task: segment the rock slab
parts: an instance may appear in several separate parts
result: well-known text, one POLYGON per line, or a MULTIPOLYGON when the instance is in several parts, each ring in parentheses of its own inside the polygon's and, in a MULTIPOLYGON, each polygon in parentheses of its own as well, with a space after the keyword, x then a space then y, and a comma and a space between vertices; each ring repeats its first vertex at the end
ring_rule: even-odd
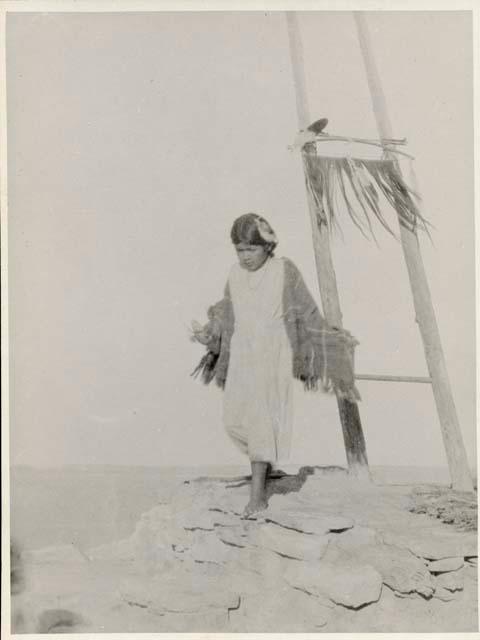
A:
POLYGON ((312 595, 326 596, 333 602, 350 608, 357 609, 362 606, 379 600, 382 588, 382 576, 371 566, 345 562, 328 563, 323 561, 306 565, 300 569, 294 565, 288 570, 285 576, 287 583, 294 587, 312 595))

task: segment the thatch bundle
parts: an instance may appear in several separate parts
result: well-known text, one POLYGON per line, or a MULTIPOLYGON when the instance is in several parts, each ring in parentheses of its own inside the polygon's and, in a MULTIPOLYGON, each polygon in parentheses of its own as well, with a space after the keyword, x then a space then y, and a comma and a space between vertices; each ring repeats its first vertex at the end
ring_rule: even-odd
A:
MULTIPOLYGON (((336 157, 318 154, 315 143, 310 142, 302 147, 302 155, 305 168, 306 183, 316 205, 318 223, 327 225, 331 229, 338 226, 338 197, 340 196, 351 219, 363 234, 367 236, 366 230, 375 240, 372 219, 377 219, 390 234, 395 235, 382 212, 380 198, 381 193, 397 213, 400 224, 414 232, 419 228, 428 231, 428 224, 419 211, 415 200, 419 201, 419 196, 408 186, 401 174, 397 160, 390 153, 392 148, 385 149, 381 158, 375 159, 347 156, 336 157)), ((326 140, 330 136, 324 135, 321 140, 326 140)), ((383 146, 379 141, 378 146, 383 146)))

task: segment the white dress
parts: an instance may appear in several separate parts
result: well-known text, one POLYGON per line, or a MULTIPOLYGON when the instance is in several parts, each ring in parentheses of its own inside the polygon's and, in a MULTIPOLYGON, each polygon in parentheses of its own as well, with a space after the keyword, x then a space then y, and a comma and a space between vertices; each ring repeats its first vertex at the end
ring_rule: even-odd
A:
POLYGON ((225 387, 223 413, 226 430, 236 445, 254 461, 263 461, 273 463, 286 460, 289 456, 292 418, 292 351, 284 325, 283 310, 284 260, 270 257, 261 268, 253 272, 242 269, 239 264, 234 265, 229 275, 229 285, 235 320, 231 346, 228 373, 225 387))

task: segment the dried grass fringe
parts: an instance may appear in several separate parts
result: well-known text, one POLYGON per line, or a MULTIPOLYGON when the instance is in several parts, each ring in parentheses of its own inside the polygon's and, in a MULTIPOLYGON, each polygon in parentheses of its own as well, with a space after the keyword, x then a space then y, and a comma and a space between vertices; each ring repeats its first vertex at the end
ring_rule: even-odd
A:
POLYGON ((321 224, 325 224, 331 229, 339 226, 337 218, 335 197, 340 192, 350 218, 364 236, 368 237, 367 232, 376 241, 371 218, 377 219, 388 233, 397 237, 382 214, 379 202, 381 193, 396 211, 401 225, 414 232, 419 228, 429 233, 427 220, 420 213, 413 198, 420 200, 418 195, 405 183, 393 159, 370 160, 346 157, 327 157, 317 156, 307 152, 302 152, 307 188, 312 195, 317 208, 321 224))

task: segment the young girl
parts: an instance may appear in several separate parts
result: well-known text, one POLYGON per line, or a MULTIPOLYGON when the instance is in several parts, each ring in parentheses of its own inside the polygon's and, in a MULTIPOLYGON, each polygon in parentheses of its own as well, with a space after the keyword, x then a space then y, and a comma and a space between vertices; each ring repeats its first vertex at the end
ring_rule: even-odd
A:
POLYGON ((292 422, 292 378, 303 380, 306 389, 317 389, 319 381, 325 390, 332 389, 354 403, 359 397, 354 385, 353 368, 353 348, 356 342, 348 333, 328 326, 321 315, 298 270, 289 259, 273 257, 278 240, 269 223, 259 215, 248 213, 235 220, 230 233, 239 261, 231 269, 223 299, 208 310, 209 322, 203 327, 194 322, 194 340, 207 346, 207 351, 193 375, 200 374, 207 385, 213 378, 224 390, 223 417, 227 432, 233 441, 250 458, 252 471, 251 496, 244 513, 247 517, 267 507, 265 488, 266 477, 271 466, 288 457, 292 422))

